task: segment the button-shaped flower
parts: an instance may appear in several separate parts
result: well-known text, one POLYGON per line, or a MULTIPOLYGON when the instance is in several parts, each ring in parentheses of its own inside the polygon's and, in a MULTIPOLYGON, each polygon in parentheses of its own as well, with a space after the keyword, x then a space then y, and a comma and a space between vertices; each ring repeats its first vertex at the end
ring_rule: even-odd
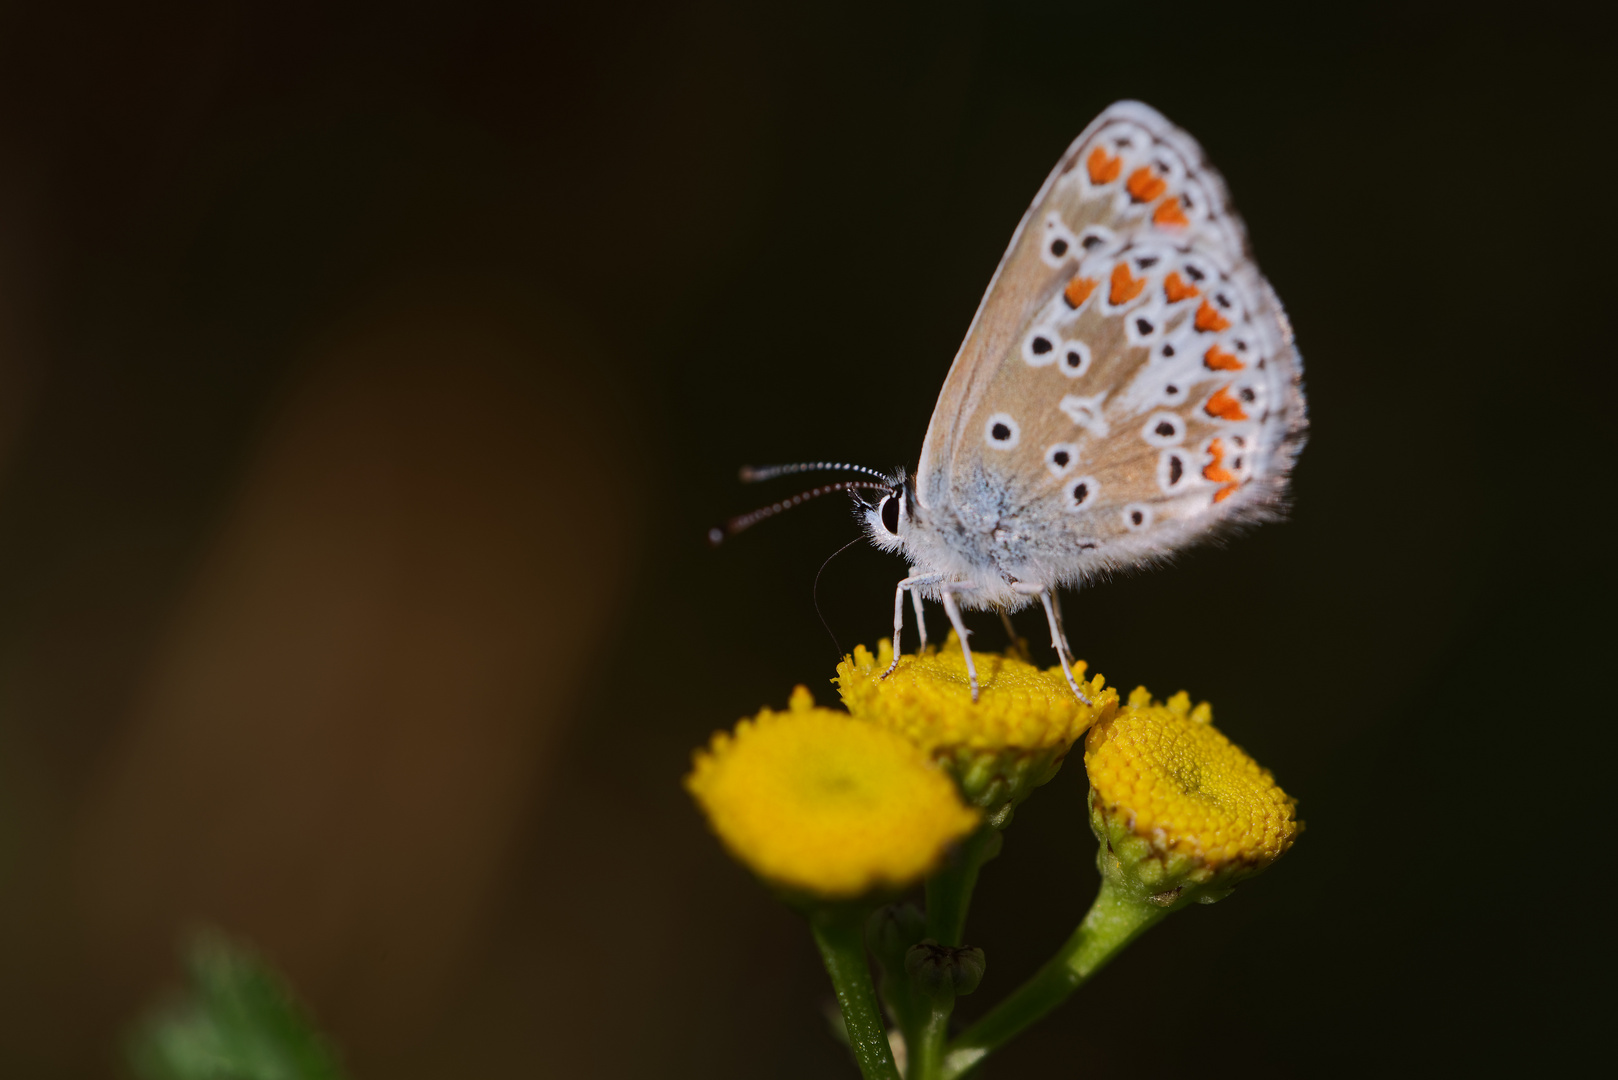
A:
MULTIPOLYGON (((1088 681, 1086 693, 1095 704, 1087 705, 1076 698, 1058 667, 1044 670, 1014 656, 974 652, 982 690, 978 702, 972 702, 964 660, 953 633, 942 648, 903 656, 892 674, 883 678, 893 658, 890 644, 883 640, 875 656, 861 645, 838 666, 837 686, 850 713, 906 736, 955 776, 970 803, 984 810, 988 822, 1003 828, 1022 799, 1055 775, 1072 746, 1093 724, 1115 712, 1118 698, 1099 675, 1088 681)), ((1083 685, 1086 664, 1076 662, 1075 675, 1083 685)))
POLYGON ((878 889, 899 889, 916 882, 936 867, 947 848, 977 827, 980 815, 962 802, 954 784, 916 745, 895 732, 841 712, 815 707, 807 689, 798 687, 786 712, 763 710, 755 719, 739 721, 733 733, 716 733, 706 749, 697 751, 685 785, 730 853, 766 881, 789 892, 825 899, 853 898, 878 889))
POLYGON ((1165 905, 1192 899, 1213 903, 1239 880, 1262 871, 1288 850, 1302 827, 1295 815, 1295 801, 1276 784, 1272 776, 1213 726, 1210 706, 1206 702, 1193 707, 1183 691, 1164 703, 1155 702, 1143 687, 1132 692, 1127 706, 1093 727, 1086 739, 1085 761, 1091 785, 1091 825, 1102 844, 1098 860, 1103 874, 1143 898, 1165 905))

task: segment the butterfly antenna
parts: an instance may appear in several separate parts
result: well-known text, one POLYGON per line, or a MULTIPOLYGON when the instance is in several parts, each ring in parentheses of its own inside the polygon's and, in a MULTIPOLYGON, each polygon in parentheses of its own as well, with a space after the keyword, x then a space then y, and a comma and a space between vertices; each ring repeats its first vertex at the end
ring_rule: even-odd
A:
POLYGON ((818 617, 832 640, 838 661, 841 661, 845 654, 818 601, 818 586, 825 570, 832 560, 849 548, 859 543, 865 537, 858 536, 832 553, 824 562, 816 574, 812 588, 812 600, 818 617))
POLYGON ((744 483, 762 482, 782 476, 813 471, 856 472, 865 474, 891 485, 894 478, 868 467, 847 463, 821 462, 802 463, 765 466, 743 466, 740 470, 740 480, 744 483))
POLYGON ((886 492, 890 490, 890 484, 865 481, 848 481, 817 487, 786 499, 730 519, 722 526, 711 528, 708 534, 709 544, 716 546, 728 537, 736 535, 763 520, 781 513, 811 499, 839 491, 876 490, 886 492))

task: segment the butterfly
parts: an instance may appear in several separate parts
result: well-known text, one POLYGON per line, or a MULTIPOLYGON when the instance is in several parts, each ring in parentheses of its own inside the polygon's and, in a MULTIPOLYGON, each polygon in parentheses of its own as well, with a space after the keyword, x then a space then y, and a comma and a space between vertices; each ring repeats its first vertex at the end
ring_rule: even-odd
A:
POLYGON ((1281 516, 1289 474, 1306 438, 1300 357, 1281 304, 1251 257, 1244 229, 1221 180, 1193 139, 1148 105, 1124 100, 1103 111, 1060 158, 1016 230, 945 379, 913 475, 826 462, 743 470, 749 480, 820 469, 853 469, 874 479, 827 485, 730 522, 728 532, 834 489, 854 493, 865 534, 879 548, 903 555, 911 567, 894 594, 894 665, 898 662, 908 592, 926 646, 923 599, 941 603, 960 641, 974 701, 980 689, 961 609, 1012 611, 1040 604, 1068 684, 1080 699, 1088 701, 1073 672, 1057 591, 1162 562, 1179 550, 1235 527, 1281 516))

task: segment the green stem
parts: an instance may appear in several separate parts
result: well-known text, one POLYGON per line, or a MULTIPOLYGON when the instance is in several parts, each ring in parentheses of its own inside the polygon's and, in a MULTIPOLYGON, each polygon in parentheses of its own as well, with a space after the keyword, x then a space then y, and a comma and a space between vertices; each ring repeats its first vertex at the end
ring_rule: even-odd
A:
MULTIPOLYGON (((928 1046, 932 1047, 935 1058, 941 1064, 947 1036, 947 1010, 945 1014, 942 1033, 935 1033, 937 1014, 914 988, 901 968, 898 978, 904 980, 908 1006, 900 1020, 899 1026, 903 1036, 907 1059, 905 1074, 906 1080, 922 1080, 923 1076, 915 1062, 928 1053, 928 1046)), ((936 1080, 937 1072, 931 1080, 936 1080)))
POLYGON ((982 865, 997 854, 1002 842, 1001 834, 992 826, 985 824, 963 843, 958 851, 926 884, 927 936, 943 945, 958 947, 962 945, 967 914, 977 878, 982 865))
MULTIPOLYGON (((1001 833, 991 825, 984 824, 964 842, 949 861, 926 884, 927 937, 942 945, 957 947, 962 945, 970 902, 981 867, 998 853, 1004 841, 1001 833)), ((907 1075, 911 1080, 938 1080, 942 1075, 949 1020, 954 1004, 953 994, 932 1001, 929 1011, 913 1029, 906 1031, 908 1057, 907 1075)))
POLYGON ((949 1049, 941 1076, 946 1080, 955 1080, 975 1068, 984 1057, 1055 1008, 1130 943, 1169 913, 1170 908, 1133 898, 1104 878, 1096 899, 1083 921, 1062 948, 1031 978, 956 1039, 949 1049))
POLYGON ((863 930, 865 912, 852 909, 834 908, 812 913, 810 919, 811 929, 834 988, 848 1034, 850 1046, 865 1080, 899 1080, 899 1075, 887 1037, 866 957, 863 930))
POLYGON ((907 1045, 909 1052, 907 1076, 910 1080, 939 1080, 943 1075, 945 1046, 947 1041, 948 1025, 954 1002, 953 995, 948 995, 933 1002, 929 1015, 918 1028, 915 1039, 907 1045))

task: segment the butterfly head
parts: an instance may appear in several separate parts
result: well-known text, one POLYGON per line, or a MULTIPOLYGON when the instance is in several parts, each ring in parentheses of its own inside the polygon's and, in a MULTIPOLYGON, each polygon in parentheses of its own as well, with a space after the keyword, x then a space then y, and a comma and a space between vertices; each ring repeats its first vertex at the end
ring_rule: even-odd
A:
POLYGON ((868 502, 861 492, 877 492, 890 493, 898 490, 897 485, 905 483, 903 473, 889 475, 865 466, 831 462, 806 462, 758 467, 745 465, 739 472, 743 483, 755 483, 804 472, 852 472, 865 474, 869 479, 823 484, 745 514, 732 518, 723 525, 709 529, 708 542, 716 547, 727 538, 747 529, 761 521, 779 514, 813 499, 836 492, 848 492, 864 511, 878 509, 879 521, 882 511, 868 502))
POLYGON ((861 500, 858 514, 869 538, 878 547, 887 551, 901 551, 914 522, 915 493, 913 483, 901 470, 894 478, 889 490, 873 502, 861 500))

